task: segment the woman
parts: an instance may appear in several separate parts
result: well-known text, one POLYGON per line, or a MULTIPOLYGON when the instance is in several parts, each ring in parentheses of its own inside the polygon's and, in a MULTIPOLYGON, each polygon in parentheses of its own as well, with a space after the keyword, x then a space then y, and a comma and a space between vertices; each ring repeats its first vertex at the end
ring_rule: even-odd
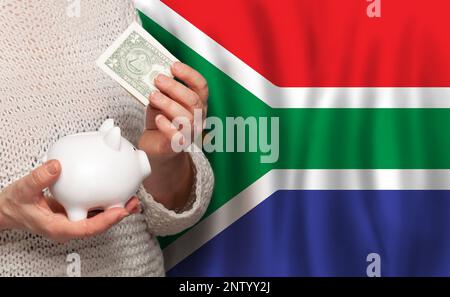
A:
POLYGON ((163 276, 164 272, 162 253, 155 236, 175 234, 191 226, 200 219, 206 209, 212 192, 213 178, 209 164, 202 153, 173 153, 169 140, 177 132, 170 120, 178 116, 192 118, 194 108, 206 109, 208 92, 206 82, 200 74, 182 63, 175 63, 171 71, 184 85, 171 78, 160 75, 155 82, 160 92, 152 94, 148 108, 143 108, 141 104, 97 68, 93 61, 137 18, 131 0, 82 0, 79 18, 67 15, 68 1, 33 1, 5 0, 0 5, 0 119, 0 276, 39 275, 65 275, 68 263, 67 256, 72 253, 79 253, 82 276, 94 275, 163 276), (148 154, 152 167, 153 174, 144 181, 137 194, 138 198, 131 199, 124 208, 111 209, 79 222, 69 222, 60 205, 50 198, 43 195, 43 190, 57 181, 62 166, 54 159, 42 165, 41 160, 48 148, 62 136, 79 132, 96 130, 106 118, 113 118, 122 131, 122 135, 148 154))

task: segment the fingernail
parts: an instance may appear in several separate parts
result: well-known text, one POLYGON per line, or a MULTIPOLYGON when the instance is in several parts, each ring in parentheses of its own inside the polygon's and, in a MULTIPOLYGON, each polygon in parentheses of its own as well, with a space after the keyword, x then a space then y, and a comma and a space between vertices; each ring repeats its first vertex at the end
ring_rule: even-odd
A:
POLYGON ((137 205, 132 211, 133 214, 140 213, 141 211, 141 206, 139 205, 137 205))
POLYGON ((56 175, 58 172, 58 166, 56 161, 50 160, 52 161, 48 161, 45 166, 47 172, 51 175, 56 175))
POLYGON ((156 93, 158 93, 158 90, 155 90, 151 92, 149 98, 152 99, 154 98, 156 93))
POLYGON ((181 62, 175 62, 172 67, 174 71, 175 70, 177 72, 179 72, 180 71, 182 66, 181 62))
POLYGON ((157 77, 157 81, 161 83, 162 83, 166 82, 169 78, 165 75, 161 74, 160 73, 157 77))
POLYGON ((155 120, 156 122, 160 122, 162 118, 162 116, 163 115, 160 114, 156 115, 155 120))

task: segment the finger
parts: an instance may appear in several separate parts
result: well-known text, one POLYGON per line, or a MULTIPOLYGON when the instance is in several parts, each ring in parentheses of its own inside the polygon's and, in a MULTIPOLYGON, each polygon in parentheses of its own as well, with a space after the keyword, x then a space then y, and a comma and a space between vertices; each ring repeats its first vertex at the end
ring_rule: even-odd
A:
POLYGON ((142 207, 140 204, 136 206, 130 213, 130 214, 134 214, 141 213, 142 211, 142 207))
POLYGON ((158 128, 165 136, 168 141, 170 141, 170 144, 177 144, 181 146, 185 145, 185 138, 180 131, 176 128, 172 122, 167 119, 168 118, 163 115, 159 115, 155 117, 155 122, 158 128))
POLYGON ((193 113, 191 112, 179 103, 171 98, 160 92, 156 91, 151 94, 150 99, 150 104, 157 109, 168 118, 173 119, 177 117, 181 117, 186 118, 189 122, 193 122, 193 113))
POLYGON ((118 223, 129 214, 124 208, 113 208, 104 211, 91 218, 75 222, 71 222, 66 218, 62 219, 50 229, 50 237, 51 237, 57 240, 65 240, 88 237, 96 235, 104 232, 111 228, 114 225, 118 223))
POLYGON ((142 210, 141 204, 139 202, 133 209, 129 210, 129 213, 132 214, 140 213, 142 210))
POLYGON ((161 114, 161 111, 149 104, 147 107, 146 116, 146 129, 149 130, 156 130, 157 128, 155 122, 155 117, 159 114, 161 114))
POLYGON ((138 145, 139 149, 144 151, 150 156, 159 156, 163 154, 170 154, 172 153, 170 140, 156 127, 156 130, 145 130, 140 139, 138 145))
POLYGON ((125 208, 129 213, 133 213, 138 206, 139 206, 140 202, 138 198, 136 197, 132 197, 127 203, 125 207, 125 208))
POLYGON ((161 74, 156 77, 155 84, 160 91, 166 94, 171 98, 186 107, 193 111, 194 108, 201 108, 202 102, 198 94, 181 83, 176 81, 176 80, 167 76, 161 74))
POLYGON ((172 66, 171 70, 173 75, 177 78, 183 81, 190 88, 196 93, 198 94, 200 99, 204 102, 208 99, 208 87, 207 82, 203 76, 198 72, 189 66, 180 62, 175 62, 172 66))
POLYGON ((15 183, 16 190, 25 198, 31 197, 42 193, 42 189, 43 190, 54 183, 58 178, 61 171, 61 167, 58 161, 54 160, 49 160, 44 164, 35 169, 29 174, 15 183))
POLYGON ((161 155, 175 153, 172 149, 172 138, 175 137, 174 141, 178 140, 181 146, 184 141, 184 137, 182 135, 170 121, 163 115, 159 115, 155 117, 155 122, 158 130, 145 130, 139 141, 138 148, 146 152, 149 156, 156 155, 160 156, 161 155))

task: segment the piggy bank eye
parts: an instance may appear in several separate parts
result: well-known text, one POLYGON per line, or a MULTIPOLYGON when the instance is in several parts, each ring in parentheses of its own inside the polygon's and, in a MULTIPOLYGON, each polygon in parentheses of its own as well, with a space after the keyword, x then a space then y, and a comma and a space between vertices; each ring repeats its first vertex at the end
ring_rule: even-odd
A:
POLYGON ((135 152, 137 150, 134 146, 133 149, 135 152))

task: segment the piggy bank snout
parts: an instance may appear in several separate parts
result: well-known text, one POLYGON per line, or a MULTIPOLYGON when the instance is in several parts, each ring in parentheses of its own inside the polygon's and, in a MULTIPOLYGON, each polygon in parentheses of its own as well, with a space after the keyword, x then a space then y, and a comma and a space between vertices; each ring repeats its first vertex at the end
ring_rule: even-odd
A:
POLYGON ((147 154, 143 151, 141 150, 137 150, 138 160, 139 166, 141 170, 143 177, 144 178, 148 177, 151 173, 151 168, 150 163, 148 159, 147 154))

